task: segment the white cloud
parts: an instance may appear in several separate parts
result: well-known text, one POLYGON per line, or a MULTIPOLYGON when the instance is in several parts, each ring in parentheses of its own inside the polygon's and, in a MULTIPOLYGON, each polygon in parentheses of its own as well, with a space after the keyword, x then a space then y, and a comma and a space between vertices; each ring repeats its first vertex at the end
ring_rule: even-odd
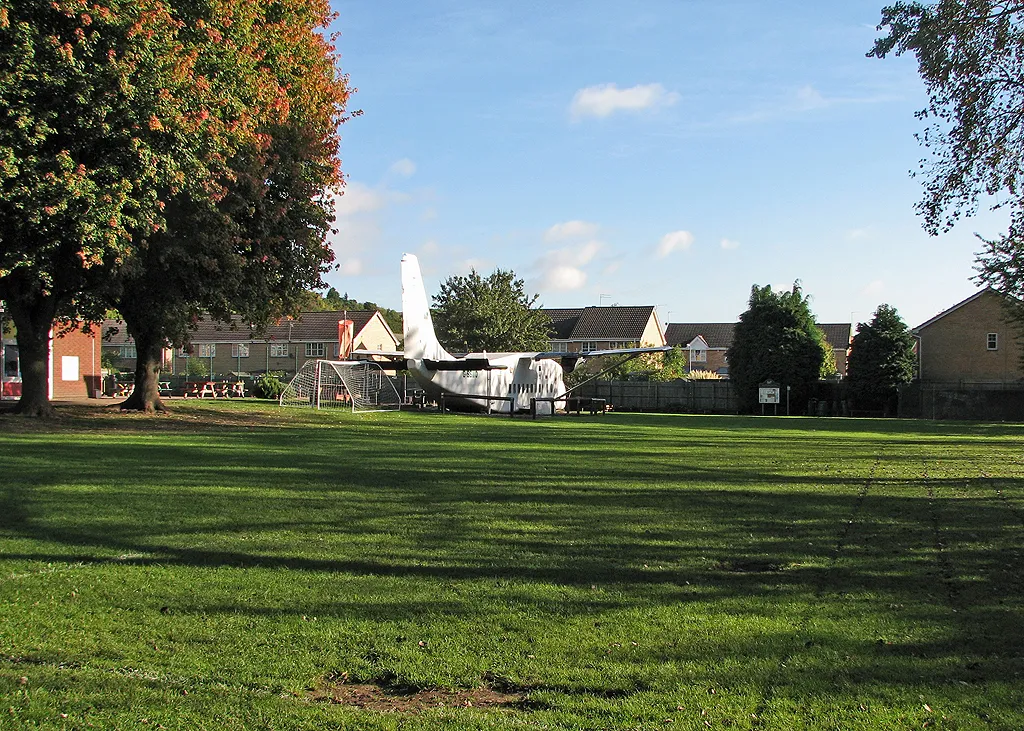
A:
POLYGON ((570 108, 570 113, 573 120, 578 120, 587 117, 605 118, 618 111, 637 111, 673 105, 680 99, 676 92, 667 92, 661 84, 657 83, 638 85, 620 90, 615 83, 611 83, 582 88, 575 93, 570 108))
POLYGON ((748 112, 734 115, 729 118, 729 122, 739 124, 758 123, 796 117, 807 113, 843 105, 858 104, 874 104, 890 101, 894 98, 890 95, 846 96, 826 95, 810 84, 794 89, 789 89, 770 100, 766 100, 756 108, 748 112))
POLYGON ((361 183, 349 181, 346 185, 342 194, 335 197, 335 214, 340 218, 357 214, 377 211, 387 203, 387 194, 383 191, 374 189, 361 183))
POLYGON ((671 232, 663 236, 658 245, 656 251, 657 258, 663 258, 675 251, 685 251, 689 249, 694 241, 694 237, 690 232, 683 230, 671 232))
POLYGON ((361 260, 357 258, 350 258, 341 263, 340 268, 340 273, 349 276, 353 276, 361 274, 363 270, 363 264, 361 260))
POLYGON ((820 92, 810 85, 805 85, 797 90, 795 103, 798 109, 805 111, 824 107, 830 104, 820 92))
POLYGON ((403 158, 390 165, 390 171, 402 177, 407 178, 415 174, 417 167, 415 163, 410 158, 403 158))
POLYGON ((487 276, 490 272, 492 268, 492 263, 487 260, 479 258, 468 258, 457 263, 456 267, 458 271, 464 275, 469 274, 473 269, 483 276, 487 276))
POLYGON ((724 238, 720 240, 720 245, 723 250, 732 250, 737 249, 740 245, 738 241, 737 241, 724 238))
POLYGON ((869 236, 869 230, 865 228, 847 230, 846 237, 847 241, 855 241, 864 239, 869 236))
POLYGON ((558 265, 546 271, 541 281, 542 289, 557 291, 567 291, 581 289, 586 283, 588 275, 579 268, 563 265, 558 265))
POLYGON ((580 289, 586 284, 588 274, 582 269, 593 260, 603 247, 603 243, 597 240, 590 240, 581 244, 547 252, 537 263, 537 267, 540 271, 540 289, 552 291, 563 291, 580 289))
POLYGON ((572 220, 556 224, 552 226, 545 232, 544 239, 549 242, 559 241, 576 238, 592 237, 599 228, 597 224, 580 220, 572 220))

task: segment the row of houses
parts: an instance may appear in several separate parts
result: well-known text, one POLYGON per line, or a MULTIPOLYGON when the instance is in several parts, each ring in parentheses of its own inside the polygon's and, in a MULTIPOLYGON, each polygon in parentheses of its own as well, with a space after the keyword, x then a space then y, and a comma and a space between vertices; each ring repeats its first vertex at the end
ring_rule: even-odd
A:
MULTIPOLYGON (((391 351, 401 349, 399 340, 379 312, 304 312, 295 318, 284 319, 257 334, 240 321, 225 324, 205 320, 196 326, 189 349, 166 350, 162 370, 173 375, 189 373, 189 363, 198 359, 206 373, 241 376, 271 371, 294 373, 309 359, 345 357, 352 349, 391 351)), ((1024 381, 1021 365, 1022 350, 1013 324, 1007 320, 1002 296, 990 289, 979 291, 911 330, 917 344, 919 382, 926 383, 1009 384, 1024 381)), ((678 346, 686 352, 688 368, 728 375, 727 351, 732 344, 736 323, 670 323, 663 329, 654 306, 596 307, 545 309, 552 321, 551 351, 568 352, 635 346, 678 346)), ((109 320, 90 334, 71 332, 53 338, 50 362, 51 399, 96 395, 100 389, 100 360, 112 361, 117 369, 132 371, 135 365, 135 346, 123 323, 109 320)), ((849 323, 827 323, 820 326, 834 352, 839 376, 845 376, 852 332, 849 323)), ((3 376, 6 383, 17 379, 18 367, 14 341, 4 341, 3 376)))
MULTIPOLYGON (((688 369, 713 371, 723 376, 728 376, 727 352, 732 344, 736 323, 669 323, 663 330, 654 306, 622 307, 600 307, 594 306, 574 309, 544 309, 553 322, 553 335, 550 344, 551 350, 561 352, 578 352, 597 349, 642 346, 678 346, 686 353, 688 369)), ((847 323, 820 324, 827 341, 834 351, 838 373, 845 377, 847 360, 851 339, 851 325, 847 323)))
MULTIPOLYGON (((265 331, 255 332, 239 319, 229 323, 201 320, 193 333, 190 348, 168 349, 164 351, 162 371, 172 375, 189 373, 189 362, 198 360, 206 373, 232 375, 243 377, 254 373, 273 372, 296 373, 307 360, 324 359, 344 359, 354 349, 393 351, 398 350, 399 340, 378 311, 315 311, 301 313, 297 318, 285 318, 269 326, 265 331)), ((103 350, 117 370, 134 370, 136 355, 135 344, 122 321, 107 320, 103 324, 103 350)))

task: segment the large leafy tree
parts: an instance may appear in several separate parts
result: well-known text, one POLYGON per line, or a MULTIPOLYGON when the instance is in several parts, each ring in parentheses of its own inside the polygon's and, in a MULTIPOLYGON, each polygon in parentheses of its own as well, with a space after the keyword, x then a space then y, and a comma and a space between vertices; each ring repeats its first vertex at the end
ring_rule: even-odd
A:
POLYGON ((909 382, 913 378, 915 359, 913 350, 914 340, 896 309, 886 304, 878 306, 870 323, 859 323, 851 347, 847 370, 847 376, 855 408, 859 410, 879 411, 887 415, 895 413, 899 386, 909 382))
POLYGON ((163 409, 157 390, 162 348, 187 344, 192 324, 203 314, 227 321, 236 313, 258 330, 271 319, 298 309, 307 298, 307 288, 323 286, 320 276, 334 257, 325 240, 333 219, 331 191, 341 185, 338 126, 342 122, 348 91, 345 77, 338 73, 333 49, 318 31, 330 19, 326 3, 307 0, 280 0, 245 6, 243 18, 226 18, 224 40, 259 49, 259 71, 265 83, 272 82, 274 103, 263 110, 253 144, 242 148, 228 161, 229 173, 218 196, 177 195, 168 201, 164 228, 138 241, 135 251, 111 277, 111 288, 116 306, 135 340, 138 354, 134 392, 121 408, 149 411, 163 409))
POLYGON ((919 139, 926 151, 917 173, 924 179, 925 195, 917 205, 927 231, 933 234, 950 229, 960 218, 977 212, 981 198, 990 197, 992 208, 1006 208, 1010 215, 1009 231, 987 244, 978 257, 982 280, 1016 297, 1024 293, 1024 281, 1019 273, 1024 245, 1024 28, 1024 3, 1019 0, 940 0, 934 3, 898 2, 883 8, 880 29, 887 33, 877 40, 868 55, 880 58, 892 54, 914 53, 929 95, 928 105, 916 115, 927 124, 919 139))
POLYGON ((450 349, 468 352, 508 352, 542 350, 547 349, 551 323, 549 317, 534 306, 540 296, 526 294, 524 280, 517 278, 513 271, 497 269, 487 277, 483 277, 474 269, 466 276, 454 275, 443 282, 439 293, 433 297, 434 311, 433 317, 440 341, 450 349))
POLYGON ((157 0, 0 0, 0 292, 16 324, 23 369, 23 395, 18 410, 33 414, 50 414, 47 392, 48 333, 56 316, 99 315, 82 295, 107 281, 107 274, 132 255, 136 241, 164 227, 164 205, 172 196, 217 197, 228 174, 227 161, 257 140, 259 111, 275 104, 273 90, 259 77, 258 47, 240 48, 227 44, 217 21, 229 6, 245 7, 243 0, 172 2, 157 0))
POLYGON ((730 378, 736 385, 741 410, 752 411, 758 405, 758 384, 770 380, 790 389, 791 403, 800 404, 807 402, 810 384, 836 371, 834 355, 810 309, 809 298, 803 295, 797 282, 791 291, 773 292, 770 286, 753 285, 747 310, 741 315, 735 328, 733 342, 728 352, 730 378))
MULTIPOLYGON (((17 325, 24 374, 22 412, 46 414, 46 337, 55 316, 99 315, 111 295, 128 310, 159 277, 139 275, 149 266, 166 267, 172 262, 190 268, 196 280, 211 271, 250 274, 250 283, 276 277, 276 260, 265 244, 286 235, 284 219, 296 217, 287 200, 271 201, 290 185, 278 183, 314 145, 296 119, 323 105, 334 116, 341 78, 335 76, 332 50, 314 29, 328 13, 325 0, 299 0, 253 3, 242 0, 0 0, 0 291, 17 325), (191 235, 212 249, 186 257, 153 244, 191 235), (308 76, 319 80, 324 65, 315 58, 328 59, 333 85, 290 85, 307 79, 297 65, 309 62, 308 76), (217 233, 232 241, 234 257, 225 257, 217 233), (251 265, 254 257, 269 265, 260 273, 251 265), (286 54, 303 49, 313 51, 292 59, 286 54)), ((327 180, 337 180, 336 138, 323 134, 319 162, 328 167, 327 180)), ((327 213, 323 203, 311 199, 307 205, 321 209, 310 217, 314 230, 327 213)), ((269 297, 256 308, 263 313, 279 308, 281 297, 269 297)), ((168 313, 179 304, 172 298, 155 306, 168 313)), ((142 341, 148 338, 134 317, 133 334, 142 341)), ((193 314, 189 308, 176 309, 183 318, 193 314)))

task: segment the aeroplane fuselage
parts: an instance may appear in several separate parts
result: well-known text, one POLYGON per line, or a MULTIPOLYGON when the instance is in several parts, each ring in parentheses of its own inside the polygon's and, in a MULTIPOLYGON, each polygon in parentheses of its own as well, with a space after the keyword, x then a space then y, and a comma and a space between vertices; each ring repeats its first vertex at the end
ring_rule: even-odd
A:
MULTIPOLYGON (((567 392, 562 377, 563 370, 560 364, 550 359, 537 359, 538 353, 474 353, 456 357, 447 352, 436 338, 417 258, 407 253, 402 260, 404 350, 408 370, 428 395, 436 399, 443 395, 446 402, 473 410, 509 413, 510 408, 519 411, 531 409, 531 399, 559 399, 567 392)), ((541 401, 537 403, 538 413, 551 413, 553 404, 549 401, 541 401)))

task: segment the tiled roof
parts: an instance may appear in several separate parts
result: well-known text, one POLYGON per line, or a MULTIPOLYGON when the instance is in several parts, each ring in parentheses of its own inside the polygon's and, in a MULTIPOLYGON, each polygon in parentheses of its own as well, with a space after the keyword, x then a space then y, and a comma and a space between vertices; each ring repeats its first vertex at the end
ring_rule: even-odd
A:
MULTIPOLYGON (((375 315, 374 311, 314 311, 301 313, 294 319, 283 319, 267 328, 266 333, 254 338, 249 328, 240 318, 235 318, 231 324, 208 320, 200 321, 190 337, 193 343, 217 343, 273 340, 307 342, 336 342, 338 338, 338 322, 346 317, 354 322, 354 330, 357 335, 375 315)), ((128 331, 123 322, 107 319, 103 324, 104 345, 118 345, 129 341, 128 331), (114 329, 118 332, 110 335, 114 329)))
POLYGON ((726 348, 731 347, 735 323, 670 323, 667 327, 665 336, 667 345, 676 346, 674 345, 686 346, 698 335, 702 336, 710 348, 726 348))
POLYGON ((827 342, 836 350, 845 350, 850 347, 851 335, 851 325, 848 323, 839 323, 837 324, 819 324, 819 328, 823 331, 827 342))
MULTIPOLYGON (((727 348, 731 346, 736 323, 671 323, 667 326, 666 335, 666 344, 686 346, 698 335, 702 336, 711 348, 727 348)), ((823 331, 826 339, 833 349, 845 350, 849 347, 851 332, 851 326, 846 322, 836 324, 819 324, 819 328, 823 331)))
POLYGON ((654 313, 654 306, 617 306, 599 307, 594 306, 576 309, 547 309, 541 310, 552 318, 555 332, 552 338, 567 340, 589 340, 640 341, 647 326, 654 313))
POLYGON ((552 338, 566 340, 571 339, 573 330, 584 308, 553 308, 541 310, 552 319, 552 338))

